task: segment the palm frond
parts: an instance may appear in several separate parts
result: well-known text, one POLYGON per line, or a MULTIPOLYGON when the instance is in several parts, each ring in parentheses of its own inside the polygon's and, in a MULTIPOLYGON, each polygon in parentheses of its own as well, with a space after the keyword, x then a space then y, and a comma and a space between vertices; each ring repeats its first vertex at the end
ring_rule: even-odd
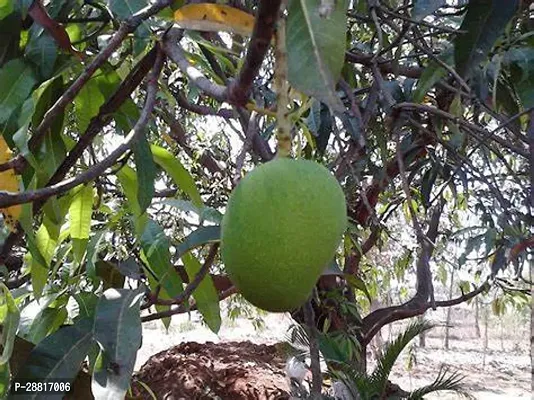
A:
POLYGON ((434 382, 426 386, 420 388, 410 393, 408 400, 419 400, 424 398, 422 397, 432 392, 443 391, 453 391, 469 399, 474 399, 474 397, 465 390, 462 385, 461 382, 465 377, 456 371, 451 372, 449 367, 442 367, 440 370, 438 375, 434 382))
POLYGON ((302 325, 296 324, 291 326, 287 335, 286 336, 286 341, 295 351, 295 356, 301 360, 309 355, 310 343, 308 333, 302 325))
POLYGON ((330 375, 331 375, 332 380, 336 380, 341 382, 345 385, 348 390, 352 399, 371 399, 376 391, 371 384, 368 377, 352 368, 341 371, 332 371, 330 375))
POLYGON ((424 332, 433 328, 435 326, 426 321, 419 321, 419 320, 410 324, 406 330, 395 339, 392 343, 388 345, 382 356, 377 361, 377 365, 370 378, 374 385, 380 386, 382 391, 384 390, 387 384, 389 375, 398 358, 404 349, 415 337, 424 332))

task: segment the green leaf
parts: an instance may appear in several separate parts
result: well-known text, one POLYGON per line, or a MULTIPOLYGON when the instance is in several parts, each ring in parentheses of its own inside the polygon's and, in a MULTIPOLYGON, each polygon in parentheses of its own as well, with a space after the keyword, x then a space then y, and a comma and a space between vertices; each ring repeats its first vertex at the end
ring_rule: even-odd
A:
MULTIPOLYGON (((503 62, 510 67, 511 73, 511 80, 516 91, 520 99, 524 109, 534 106, 534 49, 527 47, 513 48, 506 52, 504 57, 503 62)), ((505 104, 510 115, 513 115, 517 107, 513 98, 508 92, 508 88, 501 85, 498 89, 497 96, 501 104, 505 104)))
POLYGON ((179 258, 190 250, 196 247, 206 244, 220 241, 220 237, 221 231, 220 226, 207 226, 199 228, 190 234, 182 240, 180 244, 176 246, 176 252, 175 257, 179 258))
MULTIPOLYGON (((448 71, 434 60, 433 59, 424 70, 417 82, 417 86, 412 96, 412 101, 416 103, 422 102, 427 93, 433 88, 435 84, 448 75, 448 71)), ((452 48, 448 48, 437 57, 450 66, 453 62, 453 53, 452 48)))
POLYGON ((472 69, 476 67, 485 59, 497 40, 503 32, 507 24, 515 14, 519 4, 519 0, 472 0, 468 3, 467 12, 459 29, 466 32, 457 35, 454 41, 455 53, 455 61, 456 69, 461 77, 467 77, 470 73, 472 69))
POLYGON ((200 221, 207 221, 219 224, 222 222, 223 214, 217 210, 213 208, 205 206, 200 208, 194 205, 192 202, 184 200, 176 199, 164 199, 161 203, 174 207, 182 211, 187 212, 192 212, 198 215, 200 221))
POLYGON ((74 103, 76 112, 75 115, 77 119, 79 132, 84 132, 87 128, 91 119, 98 114, 100 108, 104 103, 106 99, 102 92, 97 80, 98 76, 95 76, 86 83, 75 98, 74 103))
POLYGON ((143 132, 133 146, 134 156, 138 179, 138 184, 137 197, 141 212, 145 211, 151 203, 154 193, 154 181, 156 177, 156 167, 154 163, 150 147, 145 134, 143 132))
POLYGON ((351 274, 345 274, 344 277, 351 286, 363 292, 369 301, 370 302, 372 302, 372 298, 368 291, 367 286, 363 280, 359 277, 351 274))
POLYGON ((34 252, 31 253, 31 270, 32 284, 36 297, 40 297, 41 295, 47 280, 50 264, 56 249, 58 242, 57 238, 51 236, 46 226, 42 224, 36 233, 35 240, 38 252, 42 257, 41 262, 34 252))
POLYGON ((446 5, 446 0, 415 0, 412 15, 412 19, 419 21, 423 19, 427 16, 433 13, 441 7, 446 5))
POLYGON ((292 86, 306 94, 314 97, 330 106, 335 111, 344 111, 343 106, 335 91, 335 86, 340 76, 344 61, 346 45, 346 22, 347 0, 334 1, 331 9, 324 11, 321 0, 290 0, 288 7, 287 32, 286 47, 287 45, 288 79, 292 86))
POLYGON ((13 0, 0 0, 0 20, 4 20, 3 19, 14 11, 14 5, 13 0))
POLYGON ((7 397, 11 375, 9 363, 4 363, 6 364, 0 364, 0 398, 3 399, 7 397))
MULTIPOLYGON (((17 12, 13 12, 1 19, 0 28, 0 67, 4 66, 5 63, 20 56, 21 55, 20 44, 20 38, 22 27, 22 18, 17 12)), ((8 3, 15 0, 2 0, 8 3)))
MULTIPOLYGON (((214 286, 211 276, 207 273, 206 275, 193 293, 193 294, 198 310, 203 316, 204 320, 212 331, 217 334, 220 329, 221 324, 221 320, 218 294, 214 286)), ((183 255, 182 258, 185 268, 191 282, 202 267, 196 256, 195 258, 190 252, 183 255)))
POLYGON ((127 206, 134 216, 135 231, 138 236, 142 234, 144 227, 148 218, 147 214, 142 214, 138 199, 138 192, 139 188, 137 174, 135 170, 128 166, 124 166, 117 174, 118 179, 128 200, 127 206))
POLYGON ((100 245, 106 231, 104 230, 99 231, 92 237, 87 246, 86 255, 86 270, 89 278, 94 280, 96 277, 96 263, 98 258, 98 254, 100 250, 100 245))
POLYGON ((108 289, 103 293, 96 310, 94 329, 94 337, 102 348, 100 364, 93 373, 92 386, 92 392, 96 399, 123 399, 129 386, 135 363, 137 352, 141 345, 142 333, 140 313, 140 304, 144 291, 143 287, 136 290, 122 289, 108 289))
POLYGON ((43 339, 59 329, 67 317, 67 311, 65 307, 50 307, 45 309, 40 313, 38 318, 33 321, 26 339, 35 344, 39 343, 43 339))
POLYGON ((81 185, 75 188, 73 198, 69 208, 70 228, 70 236, 74 239, 89 239, 92 212, 93 208, 93 188, 91 184, 81 185))
POLYGON ((0 322, 2 329, 2 333, 0 339, 0 347, 2 348, 2 352, 0 355, 0 367, 7 365, 12 354, 14 345, 15 337, 18 329, 20 318, 20 313, 13 297, 8 288, 0 281, 0 288, 3 294, 0 298, 0 304, 5 303, 7 313, 0 322))
POLYGON ((111 288, 124 288, 125 276, 121 274, 116 264, 108 261, 100 260, 96 262, 96 274, 102 281, 104 290, 111 288))
POLYGON ((184 167, 176 157, 169 151, 161 147, 154 145, 150 146, 154 159, 154 161, 164 169, 171 177, 180 190, 187 194, 196 207, 201 207, 204 205, 194 180, 190 173, 184 167))
MULTIPOLYGON (((53 334, 45 338, 33 349, 25 363, 17 375, 17 379, 32 380, 40 382, 49 382, 55 380, 60 380, 72 383, 79 371, 82 363, 86 356, 90 347, 93 342, 92 320, 82 320, 73 325, 62 328, 57 331, 53 334)), ((44 399, 45 397, 36 393, 26 397, 28 399, 44 399)), ((59 393, 58 396, 47 396, 46 399, 56 398, 60 399, 62 397, 59 393)))
POLYGON ((183 291, 183 284, 181 279, 171 262, 169 247, 171 243, 162 228, 153 220, 148 220, 143 233, 140 238, 142 253, 145 258, 150 269, 149 271, 155 279, 167 292, 169 296, 174 297, 183 291))
POLYGON ((141 215, 141 209, 139 205, 137 193, 138 191, 138 183, 136 171, 132 168, 128 166, 124 166, 117 174, 117 176, 128 201, 128 207, 133 214, 137 216, 141 215))
POLYGON ((94 316, 99 299, 93 292, 82 292, 74 295, 73 296, 78 305, 78 315, 73 319, 76 321, 86 319, 94 320, 94 316))
POLYGON ((106 0, 107 4, 111 11, 119 20, 123 20, 131 16, 136 12, 149 4, 146 0, 106 0))
POLYGON ((0 69, 0 86, 2 89, 0 92, 0 123, 6 122, 10 118, 17 108, 21 106, 30 95, 33 88, 37 81, 34 75, 32 68, 21 59, 16 59, 10 61, 0 69))
POLYGON ((25 49, 25 54, 26 58, 34 63, 43 78, 46 79, 50 78, 54 70, 54 68, 58 54, 57 46, 55 41, 47 31, 41 29, 37 29, 32 32, 33 33, 25 49))

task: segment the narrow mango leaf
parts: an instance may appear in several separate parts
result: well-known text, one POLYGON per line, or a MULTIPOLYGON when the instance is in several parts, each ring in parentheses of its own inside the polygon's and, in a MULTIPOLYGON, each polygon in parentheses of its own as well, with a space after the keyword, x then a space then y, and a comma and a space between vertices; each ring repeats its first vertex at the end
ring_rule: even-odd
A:
POLYGON ((206 244, 220 241, 221 234, 221 230, 220 226, 208 226, 199 228, 190 234, 182 240, 180 244, 176 246, 176 253, 174 257, 179 258, 185 254, 192 249, 199 246, 206 244))
POLYGON ((154 183, 157 173, 150 147, 145 134, 143 132, 133 146, 134 156, 138 178, 138 183, 137 198, 141 211, 144 212, 151 203, 154 193, 154 183))
POLYGON ((135 216, 141 215, 141 209, 139 205, 137 193, 138 191, 138 183, 136 171, 132 168, 128 166, 124 166, 117 174, 117 176, 128 201, 127 203, 130 210, 135 216))
MULTIPOLYGON (((438 81, 447 76, 448 71, 435 61, 433 59, 423 72, 417 82, 417 87, 412 96, 412 101, 416 103, 422 102, 428 92, 438 81)), ((453 64, 453 55, 452 48, 449 48, 442 53, 439 57, 442 61, 449 65, 453 64)))
POLYGON ((189 196, 191 200, 196 207, 203 207, 203 202, 194 180, 190 173, 185 168, 177 158, 169 151, 161 147, 154 145, 150 146, 154 159, 154 161, 164 169, 171 177, 179 189, 180 189, 189 196))
POLYGON ((152 274, 155 279, 166 291, 169 296, 174 297, 183 291, 182 280, 171 263, 170 253, 169 249, 170 243, 162 228, 153 220, 148 220, 143 233, 140 238, 142 253, 150 269, 148 273, 152 274))
POLYGON ((123 399, 129 386, 135 363, 137 352, 141 345, 142 333, 140 313, 140 304, 144 291, 142 287, 136 290, 122 289, 108 289, 103 293, 96 310, 94 329, 94 336, 102 349, 100 363, 93 373, 92 386, 92 391, 96 400, 105 399, 123 399))
POLYGON ((74 102, 76 113, 78 128, 80 132, 84 132, 88 126, 91 119, 98 114, 100 107, 105 103, 105 97, 98 83, 98 75, 96 75, 86 83, 75 98, 74 102))
POLYGON ((221 4, 202 3, 200 4, 190 4, 182 7, 175 11, 174 18, 176 25, 183 29, 218 32, 223 31, 230 32, 249 37, 252 33, 255 21, 254 16, 236 8, 221 4))
POLYGON ((32 286, 35 298, 40 298, 46 281, 48 270, 41 266, 47 264, 39 249, 32 225, 33 221, 32 205, 29 203, 21 205, 23 210, 21 214, 20 222, 25 234, 25 239, 31 254, 27 255, 29 263, 31 266, 32 286), (37 263, 32 263, 34 259, 37 263))
POLYGON ((0 356, 0 367, 7 365, 12 354, 15 338, 19 324, 20 318, 20 312, 8 288, 0 281, 0 288, 3 294, 0 298, 0 304, 5 303, 7 313, 0 322, 2 329, 2 334, 0 338, 0 345, 3 350, 0 356))
POLYGON ((75 188, 73 198, 69 208, 70 228, 70 236, 74 239, 89 239, 91 220, 93 205, 93 188, 91 184, 81 185, 75 188))
POLYGON ((38 252, 42 257, 41 262, 32 251, 31 258, 31 270, 32 286, 37 298, 41 295, 47 280, 50 264, 58 244, 57 238, 52 237, 44 224, 42 224, 36 233, 35 240, 38 252))
POLYGON ((201 222, 202 221, 207 221, 219 224, 222 222, 223 214, 214 208, 205 206, 201 208, 196 207, 192 202, 184 200, 176 199, 166 199, 160 202, 176 208, 179 210, 186 212, 191 212, 197 214, 201 222))
MULTIPOLYGON (((18 373, 16 378, 20 380, 32 380, 42 382, 49 382, 55 380, 60 380, 72 383, 80 370, 81 364, 87 355, 89 349, 93 341, 93 333, 92 328, 93 324, 91 320, 82 320, 73 325, 62 328, 53 334, 45 338, 33 349, 24 365, 18 373)), ((58 392, 57 395, 43 394, 37 392, 25 398, 30 399, 61 399, 64 395, 58 392)))
POLYGON ((35 344, 37 344, 47 336, 58 330, 68 316, 67 309, 64 307, 58 307, 56 308, 50 307, 43 310, 43 312, 39 314, 39 318, 33 321, 26 339, 35 344))
MULTIPOLYGON (((511 80, 525 110, 534 105, 534 49, 530 47, 519 47, 508 50, 505 54, 503 62, 510 66, 511 74, 511 80)), ((514 96, 510 94, 510 89, 503 85, 499 85, 497 92, 497 97, 500 106, 506 109, 510 115, 516 114, 518 111, 517 105, 514 99, 514 96)))
POLYGON ((149 3, 145 0, 107 0, 106 2, 108 6, 111 11, 118 19, 123 20, 131 16, 136 12, 145 7, 149 3))
POLYGON ((74 317, 75 321, 86 319, 94 320, 95 311, 98 303, 99 299, 93 292, 83 292, 73 295, 73 296, 78 305, 78 316, 74 317))
POLYGON ((290 0, 288 7, 287 32, 286 42, 288 67, 288 80, 296 89, 325 103, 337 112, 342 112, 344 108, 335 90, 335 86, 340 76, 344 61, 346 42, 346 22, 347 0, 336 1, 328 12, 320 12, 322 2, 318 0, 290 0))
MULTIPOLYGON (((19 192, 19 181, 18 177, 12 169, 0 172, 0 191, 15 192, 13 193, 19 192)), ((0 213, 3 214, 5 223, 12 232, 16 229, 17 221, 19 220, 22 209, 21 205, 16 205, 5 208, 0 208, 0 213)), ((12 153, 10 149, 2 136, 0 134, 0 164, 7 162, 11 159, 12 153)))
POLYGON ((33 88, 37 81, 31 66, 26 63, 21 59, 14 59, 5 64, 0 70, 0 86, 2 89, 0 92, 0 123, 6 122, 12 115, 17 108, 21 106, 30 95, 33 88))
POLYGON ((468 3, 466 16, 464 18, 459 30, 466 32, 457 35, 454 41, 456 70, 463 77, 467 77, 473 69, 479 65, 487 56, 511 19, 515 14, 520 2, 519 0, 472 0, 468 3))
MULTIPOLYGON (((221 325, 221 320, 218 294, 214 286, 211 276, 207 274, 195 290, 193 294, 198 310, 202 315, 209 328, 215 333, 217 334, 221 325)), ((182 260, 183 262, 190 281, 193 280, 196 275, 201 268, 201 265, 197 258, 189 252, 182 256, 182 260)))
POLYGON ((127 206, 133 215, 134 217, 134 223, 137 236, 141 235, 148 218, 147 213, 142 213, 140 205, 139 206, 138 195, 139 187, 137 174, 135 170, 128 166, 124 166, 117 174, 118 179, 122 187, 127 199, 127 206))
POLYGON ((93 280, 96 278, 96 264, 101 243, 104 236, 105 230, 101 230, 96 233, 90 240, 87 246, 86 259, 86 269, 88 277, 93 280))
MULTIPOLYGON (((148 273, 146 275, 148 279, 150 289, 153 293, 155 291, 159 284, 152 274, 148 273)), ((158 298, 168 300, 172 298, 167 292, 164 287, 160 287, 158 298)), ((156 311, 161 312, 169 310, 171 306, 165 305, 155 305, 156 311)), ((171 321, 171 317, 161 318, 161 321, 168 331, 171 321)))
POLYGON ((46 31, 41 30, 40 26, 32 31, 31 37, 25 49, 25 54, 26 58, 35 64, 42 78, 46 79, 50 78, 54 70, 54 68, 58 54, 58 49, 54 38, 46 31))

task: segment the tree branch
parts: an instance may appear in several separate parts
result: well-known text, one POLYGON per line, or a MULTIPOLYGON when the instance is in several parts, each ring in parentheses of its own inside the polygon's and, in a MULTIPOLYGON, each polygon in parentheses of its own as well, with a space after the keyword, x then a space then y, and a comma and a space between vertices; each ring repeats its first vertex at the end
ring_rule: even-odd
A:
POLYGON ((36 201, 42 201, 71 189, 79 185, 93 180, 114 164, 125 152, 129 150, 132 144, 143 131, 148 123, 155 105, 156 95, 158 84, 158 79, 163 63, 163 55, 158 51, 154 67, 148 77, 148 82, 146 100, 139 119, 133 128, 120 145, 103 160, 79 175, 40 189, 27 191, 20 193, 0 193, 0 208, 36 201))
MULTIPOLYGON (((417 279, 416 293, 412 299, 401 305, 383 308, 376 310, 365 317, 362 322, 362 344, 368 344, 376 333, 385 325, 398 320, 412 317, 424 313, 429 307, 438 307, 438 302, 432 301, 428 303, 428 299, 431 294, 431 282, 432 278, 429 266, 429 261, 435 248, 427 240, 423 241, 421 251, 417 263, 416 271, 417 279)), ((438 233, 440 219, 444 204, 443 200, 434 208, 427 232, 426 237, 433 243, 435 243, 438 233)))
POLYGON ((258 9, 251 40, 248 46, 244 64, 237 79, 231 83, 228 88, 227 98, 230 103, 239 106, 245 106, 248 100, 249 95, 253 82, 256 77, 264 59, 268 49, 275 30, 275 25, 278 18, 281 4, 281 0, 261 0, 258 9))
MULTIPOLYGON (((170 135, 186 153, 192 160, 196 160, 196 154, 187 141, 186 133, 181 123, 170 115, 167 111, 160 110, 157 113, 170 128, 170 135)), ((199 158, 199 162, 212 173, 220 173, 224 175, 225 171, 219 164, 213 155, 210 150, 205 150, 199 158)))
MULTIPOLYGON (((189 305, 183 304, 179 306, 165 311, 154 313, 141 317, 141 321, 144 322, 166 318, 175 315, 196 310, 197 310, 197 304, 189 305)), ((236 288, 233 286, 228 289, 224 291, 219 294, 219 301, 223 300, 238 292, 236 288)))
POLYGON ((206 77, 197 69, 192 66, 191 65, 186 58, 185 53, 179 44, 179 42, 183 35, 183 30, 176 28, 172 28, 165 36, 163 39, 163 49, 167 55, 191 81, 195 85, 204 92, 213 98, 221 102, 225 101, 227 88, 224 86, 214 83, 206 77))
MULTIPOLYGON (((106 48, 99 53, 95 58, 69 87, 50 109, 45 113, 41 122, 34 132, 28 143, 29 150, 33 152, 38 148, 54 121, 74 99, 79 92, 98 68, 104 64, 112 54, 120 45, 127 36, 132 32, 145 20, 158 12, 172 3, 172 0, 158 0, 153 4, 146 7, 130 17, 121 23, 117 31, 110 40, 106 48)), ((20 154, 4 165, 0 165, 0 171, 15 167, 16 172, 20 174, 27 165, 27 163, 23 156, 20 154)))
POLYGON ((211 247, 208 255, 205 260, 203 265, 193 279, 187 286, 184 291, 174 298, 172 299, 162 299, 155 296, 149 298, 149 303, 153 304, 164 305, 172 305, 181 304, 187 301, 191 295, 208 273, 212 265, 216 255, 219 247, 219 243, 214 243, 211 247))

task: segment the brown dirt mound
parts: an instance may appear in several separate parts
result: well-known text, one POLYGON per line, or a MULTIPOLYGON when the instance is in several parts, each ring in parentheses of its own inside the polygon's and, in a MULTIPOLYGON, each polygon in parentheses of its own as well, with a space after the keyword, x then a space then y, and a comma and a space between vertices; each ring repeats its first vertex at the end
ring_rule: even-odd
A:
MULTIPOLYGON (((278 353, 274 345, 261 345, 245 342, 208 343, 201 344, 193 342, 184 343, 152 356, 134 377, 134 381, 141 381, 153 391, 158 399, 178 400, 183 399, 189 400, 198 399, 244 400, 248 399, 275 400, 289 399, 288 386, 284 373, 285 361, 278 353)), ((153 399, 138 383, 133 383, 134 394, 137 399, 153 399)))

